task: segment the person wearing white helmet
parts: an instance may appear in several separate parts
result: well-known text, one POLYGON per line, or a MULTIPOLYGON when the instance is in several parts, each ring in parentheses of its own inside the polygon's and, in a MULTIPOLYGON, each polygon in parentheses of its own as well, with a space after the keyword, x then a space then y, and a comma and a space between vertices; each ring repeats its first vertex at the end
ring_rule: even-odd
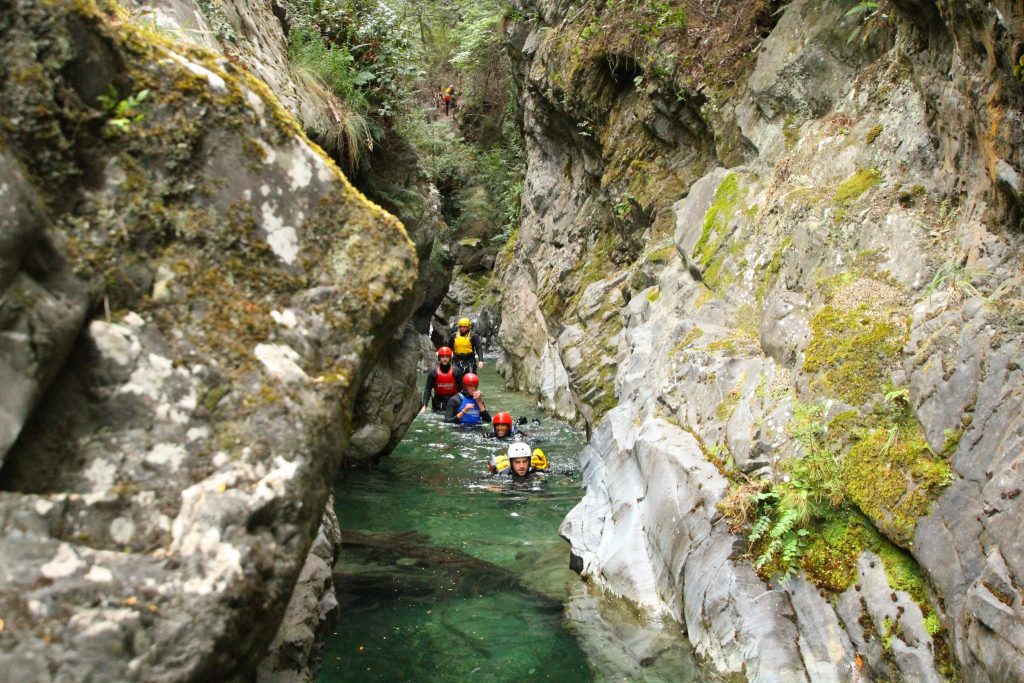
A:
POLYGON ((496 457, 492 457, 489 463, 489 468, 492 474, 511 478, 514 482, 529 478, 533 474, 546 471, 548 465, 546 457, 541 449, 532 449, 527 443, 521 441, 510 444, 507 453, 496 457))

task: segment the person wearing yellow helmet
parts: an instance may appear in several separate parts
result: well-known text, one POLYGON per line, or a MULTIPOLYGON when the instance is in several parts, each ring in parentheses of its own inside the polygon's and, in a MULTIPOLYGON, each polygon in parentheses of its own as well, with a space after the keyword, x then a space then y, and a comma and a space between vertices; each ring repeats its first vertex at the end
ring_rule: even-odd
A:
POLYGON ((473 373, 484 367, 484 362, 481 342, 478 334, 471 331, 471 321, 467 316, 458 320, 457 329, 451 336, 446 345, 453 350, 453 360, 455 367, 459 368, 463 373, 473 373))

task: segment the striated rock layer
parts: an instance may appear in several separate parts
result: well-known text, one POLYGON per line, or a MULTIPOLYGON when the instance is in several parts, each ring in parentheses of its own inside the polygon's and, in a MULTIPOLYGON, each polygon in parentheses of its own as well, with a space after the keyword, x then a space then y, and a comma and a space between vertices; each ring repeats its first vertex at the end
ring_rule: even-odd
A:
POLYGON ((1024 678, 1024 552, 1015 530, 1022 522, 1024 278, 1020 174, 1024 168, 1023 87, 1015 69, 1024 32, 1024 16, 1014 3, 904 1, 885 3, 885 14, 846 14, 853 3, 796 0, 777 13, 773 2, 686 3, 685 21, 654 6, 579 7, 565 2, 521 2, 509 35, 526 98, 523 115, 529 158, 521 229, 498 275, 503 293, 500 334, 511 382, 540 393, 554 411, 583 420, 594 433, 583 458, 587 495, 562 526, 582 575, 650 611, 673 616, 712 668, 762 681, 885 679, 1003 681, 1024 678), (781 520, 781 491, 801 497, 812 513, 798 537, 781 520), (791 579, 780 583, 785 538, 797 553, 791 579))
POLYGON ((16 680, 251 680, 277 632, 303 563, 315 584, 316 564, 332 561, 323 543, 310 553, 346 443, 355 396, 380 345, 410 317, 418 266, 414 246, 398 221, 361 197, 261 82, 232 61, 130 22, 115 6, 88 2, 45 3, 0 1, 0 39, 7 49, 0 70, 0 169, 4 369, 10 391, 4 391, 0 483, 0 671, 16 680))

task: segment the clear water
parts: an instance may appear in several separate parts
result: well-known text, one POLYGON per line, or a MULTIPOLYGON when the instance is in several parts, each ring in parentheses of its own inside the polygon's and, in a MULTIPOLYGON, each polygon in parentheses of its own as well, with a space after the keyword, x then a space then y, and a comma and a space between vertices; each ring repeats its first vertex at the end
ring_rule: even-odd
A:
MULTIPOLYGON (((343 612, 342 623, 327 646, 319 681, 471 681, 697 680, 686 641, 665 634, 659 625, 639 622, 634 615, 589 592, 568 566, 568 546, 556 533, 561 520, 583 495, 578 474, 550 475, 523 489, 504 487, 486 478, 488 458, 504 447, 501 443, 443 424, 439 416, 429 413, 417 417, 400 446, 373 471, 348 471, 336 487, 336 503, 346 545, 335 576, 343 612)), ((531 445, 543 447, 554 470, 577 470, 582 435, 538 411, 527 396, 503 390, 502 379, 488 368, 481 375, 481 387, 488 410, 541 418, 526 427, 531 445)))

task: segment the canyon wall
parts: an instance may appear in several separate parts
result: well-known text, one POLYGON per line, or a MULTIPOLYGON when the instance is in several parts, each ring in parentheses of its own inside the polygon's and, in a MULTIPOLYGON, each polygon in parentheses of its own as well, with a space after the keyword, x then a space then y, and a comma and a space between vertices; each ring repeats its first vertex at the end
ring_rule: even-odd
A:
POLYGON ((1024 677, 1024 552, 1013 531, 1021 522, 1022 348, 1024 94, 1017 67, 1024 38, 1024 17, 1015 3, 905 1, 882 4, 881 11, 848 12, 857 3, 791 2, 679 3, 684 13, 655 3, 519 2, 507 32, 521 85, 528 163, 520 230, 499 263, 504 371, 513 384, 538 393, 553 411, 584 423, 593 438, 583 457, 587 494, 562 527, 582 576, 652 612, 673 616, 712 668, 756 680, 848 680, 856 676, 929 680, 1009 681, 1024 677))

